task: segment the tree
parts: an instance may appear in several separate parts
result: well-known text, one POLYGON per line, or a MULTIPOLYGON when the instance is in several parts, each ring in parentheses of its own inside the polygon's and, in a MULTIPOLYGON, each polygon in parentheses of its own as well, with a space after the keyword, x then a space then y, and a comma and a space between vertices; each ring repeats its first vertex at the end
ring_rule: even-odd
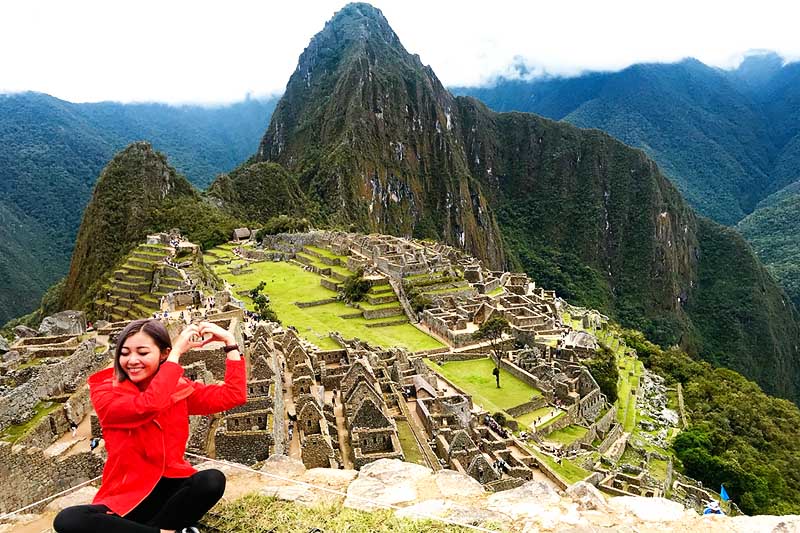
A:
POLYGON ((611 405, 618 399, 618 391, 619 371, 616 358, 612 351, 605 347, 600 347, 595 358, 584 360, 583 364, 587 367, 600 388, 601 392, 606 395, 608 401, 611 405))
POLYGON ((364 269, 362 268, 355 273, 344 280, 341 286, 342 295, 345 301, 350 302, 357 302, 362 301, 371 287, 370 282, 363 277, 364 269))
POLYGON ((250 290, 249 294, 253 301, 256 311, 263 320, 267 320, 273 322, 280 322, 275 312, 270 308, 268 296, 264 295, 262 292, 266 285, 265 281, 261 281, 258 286, 250 290))
POLYGON ((495 369, 498 371, 495 375, 497 379, 497 383, 499 388, 499 366, 502 351, 501 342, 503 335, 510 330, 510 325, 504 316, 495 313, 486 321, 485 321, 473 335, 473 339, 478 340, 488 340, 492 350, 495 362, 495 369))
POLYGON ((265 281, 261 281, 258 285, 258 286, 250 290, 249 293, 250 297, 255 301, 258 295, 263 291, 266 286, 266 285, 265 281))

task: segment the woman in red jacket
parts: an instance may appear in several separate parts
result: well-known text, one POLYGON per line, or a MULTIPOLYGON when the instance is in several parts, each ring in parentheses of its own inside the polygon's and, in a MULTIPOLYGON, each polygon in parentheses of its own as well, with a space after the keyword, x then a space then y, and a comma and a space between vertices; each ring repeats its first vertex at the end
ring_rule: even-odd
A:
POLYGON ((89 377, 91 399, 100 422, 108 456, 104 469, 102 485, 91 505, 74 506, 63 510, 55 517, 54 528, 59 533, 87 533, 100 532, 133 533, 197 532, 194 525, 222 497, 225 486, 225 476, 218 470, 197 471, 183 458, 189 434, 188 416, 210 414, 230 409, 246 402, 245 363, 231 333, 217 325, 206 322, 188 325, 172 345, 168 332, 161 322, 150 319, 131 322, 120 334, 116 345, 113 368, 103 370, 89 377), (227 355, 225 383, 220 385, 205 385, 185 379, 178 359, 188 350, 218 341, 224 342, 227 355))

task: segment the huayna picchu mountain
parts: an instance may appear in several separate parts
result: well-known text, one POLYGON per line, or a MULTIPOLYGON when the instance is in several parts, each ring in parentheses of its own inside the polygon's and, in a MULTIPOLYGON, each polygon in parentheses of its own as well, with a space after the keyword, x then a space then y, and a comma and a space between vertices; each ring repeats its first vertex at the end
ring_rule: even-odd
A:
POLYGON ((423 65, 418 56, 409 55, 379 10, 365 4, 351 4, 337 13, 300 56, 298 67, 291 77, 257 153, 256 160, 277 162, 293 174, 309 199, 319 205, 322 216, 330 223, 354 224, 356 229, 432 238, 458 245, 497 268, 504 264, 502 238, 478 178, 471 175, 455 98, 444 88, 431 69, 423 65))
POLYGON ((697 216, 648 156, 596 130, 585 130, 525 113, 495 113, 473 98, 452 96, 419 57, 406 51, 380 11, 367 4, 350 4, 338 12, 304 50, 254 158, 235 172, 219 178, 209 191, 229 213, 263 222, 276 214, 308 214, 318 224, 438 239, 463 248, 492 265, 524 269, 566 298, 607 311, 624 323, 639 328, 664 345, 678 344, 697 354, 745 373, 771 392, 796 399, 800 390, 799 332, 795 311, 738 234, 697 216), (270 190, 280 197, 304 202, 273 202, 265 210, 248 204, 270 190), (244 171, 249 165, 280 164, 286 175, 273 167, 244 171), (248 187, 257 192, 252 195, 233 194, 248 187))

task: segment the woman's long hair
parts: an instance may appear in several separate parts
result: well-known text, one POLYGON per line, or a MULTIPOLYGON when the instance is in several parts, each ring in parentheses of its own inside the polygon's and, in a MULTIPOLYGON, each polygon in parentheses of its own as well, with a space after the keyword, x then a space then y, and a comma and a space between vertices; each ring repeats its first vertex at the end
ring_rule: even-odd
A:
POLYGON ((120 383, 128 379, 127 373, 123 370, 120 364, 121 351, 125 341, 130 337, 141 331, 151 337, 162 353, 166 350, 172 348, 170 336, 166 328, 161 321, 154 319, 141 319, 130 322, 120 333, 117 339, 114 356, 114 363, 115 375, 120 383))

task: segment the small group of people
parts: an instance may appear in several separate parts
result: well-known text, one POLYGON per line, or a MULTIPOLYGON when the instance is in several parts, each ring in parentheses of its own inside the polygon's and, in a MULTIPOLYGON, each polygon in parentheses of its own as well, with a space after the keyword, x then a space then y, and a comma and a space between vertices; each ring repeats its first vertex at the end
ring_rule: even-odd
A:
MULTIPOLYGON (((218 325, 208 322, 186 325, 173 343, 163 323, 153 318, 130 322, 118 336, 112 366, 89 377, 90 397, 99 421, 107 455, 101 486, 92 503, 65 508, 56 516, 53 526, 57 533, 92 533, 97 532, 134 533, 198 533, 196 525, 205 513, 222 497, 225 487, 225 475, 214 469, 198 471, 187 462, 184 456, 189 435, 188 415, 207 415, 228 410, 245 403, 247 396, 245 364, 233 334, 218 325), (186 379, 180 362, 181 356, 192 349, 201 347, 211 342, 222 342, 227 358, 224 384, 207 385, 186 379)), ((90 445, 94 450, 100 439, 92 439, 90 445)))

